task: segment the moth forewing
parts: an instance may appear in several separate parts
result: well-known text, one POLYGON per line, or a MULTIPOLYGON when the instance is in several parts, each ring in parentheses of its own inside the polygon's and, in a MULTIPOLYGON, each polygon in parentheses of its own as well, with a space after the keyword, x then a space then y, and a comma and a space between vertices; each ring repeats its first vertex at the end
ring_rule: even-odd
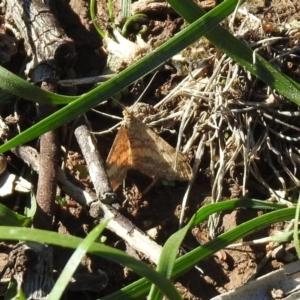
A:
POLYGON ((119 130, 113 143, 106 161, 106 171, 111 184, 113 190, 116 190, 121 183, 125 179, 130 165, 128 159, 129 159, 131 150, 130 151, 129 141, 126 129, 122 126, 119 130))

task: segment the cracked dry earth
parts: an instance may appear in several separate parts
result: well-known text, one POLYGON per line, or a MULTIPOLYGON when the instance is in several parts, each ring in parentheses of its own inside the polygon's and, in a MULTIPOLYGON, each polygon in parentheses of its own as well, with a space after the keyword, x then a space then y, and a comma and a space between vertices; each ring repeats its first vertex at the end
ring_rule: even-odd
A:
MULTIPOLYGON (((206 300, 242 285, 249 280, 266 254, 265 245, 239 247, 238 249, 227 249, 201 262, 198 266, 202 271, 195 268, 175 280, 177 288, 184 299, 199 299, 206 300)), ((173 186, 158 184, 144 196, 139 193, 150 184, 151 180, 135 171, 129 171, 128 176, 128 187, 123 205, 123 214, 144 231, 153 228, 157 228, 156 242, 162 245, 178 227, 178 218, 185 189, 185 183, 177 183, 173 186)), ((75 41, 77 55, 73 70, 74 74, 78 78, 100 75, 106 63, 106 55, 101 49, 102 43, 90 20, 87 0, 62 0, 56 2, 57 18, 68 36, 75 41)), ((266 31, 279 22, 289 22, 300 19, 298 1, 249 1, 248 10, 263 20, 266 31)), ((95 299, 109 294, 136 280, 137 276, 129 270, 113 263, 93 257, 86 257, 79 270, 93 272, 99 269, 105 271, 109 279, 107 287, 100 292, 89 292, 90 299, 95 299)), ((56 208, 56 228, 58 232, 83 237, 94 227, 94 222, 78 204, 70 199, 67 206, 56 208)), ((170 10, 164 11, 147 11, 149 24, 148 39, 155 38, 157 46, 180 30, 184 23, 180 17, 170 10)), ((168 66, 160 70, 144 95, 143 101, 153 105, 157 103, 166 95, 183 79, 176 74, 176 68, 168 66)), ((200 206, 210 203, 211 188, 210 183, 209 165, 204 162, 194 184, 185 216, 187 221, 200 206)), ((26 55, 21 41, 16 41, 10 36, 3 33, 0 56, 4 67, 18 74, 22 67, 26 55)), ((219 233, 225 232, 263 212, 242 209, 220 215, 219 233)), ((73 138, 66 164, 67 169, 72 173, 81 173, 80 169, 85 163, 73 138)), ((151 78, 147 75, 143 83, 137 83, 122 95, 122 104, 129 106, 141 95, 151 78)), ((91 111, 88 116, 94 131, 106 130, 116 123, 110 119, 105 119, 91 111)), ((54 249, 54 267, 58 272, 62 270, 71 252, 64 249, 54 249)), ((273 256, 257 275, 262 275, 278 268, 286 262, 282 256, 273 256)), ((103 157, 107 157, 115 135, 109 134, 98 137, 103 157)), ((20 104, 23 112, 20 116, 23 127, 30 126, 28 120, 33 118, 31 104, 25 102, 20 104)), ((109 27, 107 14, 105 13, 106 1, 98 1, 98 20, 104 28, 109 27)), ((107 244, 125 251, 129 248, 113 234, 106 231, 107 244)), ((272 227, 248 237, 248 240, 267 236, 276 230, 282 230, 286 224, 277 224, 272 227)), ((184 247, 188 250, 197 247, 200 233, 195 237, 191 232, 184 241, 184 247)), ((266 196, 254 184, 247 193, 254 198, 262 199, 266 196)), ((121 110, 108 103, 101 111, 121 116, 121 110)), ((224 184, 224 200, 232 195, 229 174, 227 180, 224 184)), ((174 146, 177 138, 167 130, 161 135, 174 146)), ((1 246, 0 266, 5 264, 9 249, 1 246)), ((68 291, 70 299, 82 299, 84 293, 68 291)), ((208 225, 205 221, 199 228, 204 238, 208 235, 208 225)), ((198 1, 203 6, 209 9, 214 5, 214 1, 198 1)), ((13 107, 8 105, 1 111, 5 116, 11 114, 13 107)), ((299 68, 292 68, 291 73, 294 78, 299 79, 299 68)), ((77 93, 80 94, 87 91, 91 86, 78 87, 77 93)), ((82 183, 90 185, 89 178, 83 178, 82 183)), ((120 200, 125 196, 119 191, 120 200)), ((286 249, 293 247, 287 244, 286 249)), ((119 11, 117 5, 114 11, 119 11)), ((116 19, 122 24, 122 19, 116 19)))

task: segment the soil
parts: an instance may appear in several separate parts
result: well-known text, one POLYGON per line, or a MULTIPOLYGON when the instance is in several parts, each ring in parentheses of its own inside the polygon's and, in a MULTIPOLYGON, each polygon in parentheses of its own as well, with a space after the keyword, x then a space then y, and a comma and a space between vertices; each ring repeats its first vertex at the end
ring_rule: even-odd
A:
MULTIPOLYGON (((215 296, 245 284, 253 275, 260 276, 280 267, 286 261, 283 256, 270 258, 263 268, 256 273, 257 268, 265 256, 267 251, 264 245, 243 246, 232 249, 226 249, 203 261, 196 267, 174 281, 183 299, 195 299, 208 300, 215 296)), ((186 183, 175 182, 174 186, 157 183, 145 196, 140 193, 151 183, 151 179, 133 170, 126 177, 126 190, 123 194, 121 187, 117 190, 124 215, 143 231, 157 227, 156 242, 162 245, 177 229, 182 198, 185 192, 186 183)), ((62 0, 56 2, 57 18, 68 36, 75 41, 77 55, 73 70, 77 78, 89 77, 102 74, 103 70, 107 63, 107 54, 101 49, 102 41, 90 20, 87 0, 62 0)), ((247 9, 257 17, 263 20, 265 30, 271 32, 278 23, 289 23, 300 18, 300 5, 297 0, 253 1, 247 4, 247 9)), ((79 272, 96 272, 100 269, 106 272, 109 279, 107 287, 100 292, 89 292, 90 300, 102 297, 120 289, 138 278, 134 273, 116 264, 93 257, 86 257, 81 266, 79 272)), ((56 206, 55 228, 58 232, 83 237, 94 227, 94 221, 81 206, 69 198, 66 206, 56 206)), ((148 30, 144 37, 146 41, 153 40, 156 46, 174 36, 184 25, 184 21, 174 12, 159 10, 155 10, 147 12, 149 19, 147 20, 148 30)), ((185 212, 185 222, 204 204, 210 203, 212 191, 209 165, 210 155, 206 154, 193 186, 185 212)), ((152 105, 159 102, 184 78, 184 74, 178 74, 178 68, 166 64, 158 73, 147 89, 142 101, 152 105)), ((11 35, 7 35, 4 29, 0 47, 0 57, 4 67, 16 73, 20 71, 25 56, 22 41, 15 40, 11 35)), ((240 209, 222 214, 216 231, 219 235, 264 212, 240 209)), ((60 142, 69 149, 66 168, 78 177, 84 172, 78 167, 86 165, 74 138, 69 146, 63 138, 60 142)), ((137 83, 121 95, 120 100, 124 106, 130 106, 141 94, 152 78, 152 75, 144 77, 143 82, 137 83)), ((234 182, 229 171, 224 180, 222 200, 240 196, 241 176, 234 182)), ((183 243, 186 250, 192 249, 199 245, 198 241, 207 240, 210 232, 206 221, 199 228, 203 239, 198 235, 189 234, 183 243)), ((94 112, 88 112, 88 117, 94 131, 106 130, 115 124, 114 120, 105 118, 94 112)), ((19 104, 19 116, 23 128, 30 126, 33 121, 33 105, 25 101, 19 104)), ((179 119, 164 124, 165 130, 161 132, 162 137, 175 147, 177 136, 172 130, 179 131, 179 119)), ((102 157, 107 157, 116 133, 98 136, 98 141, 102 157)), ((267 198, 268 192, 260 188, 255 178, 250 178, 247 195, 259 199, 267 198)), ((111 27, 106 9, 106 1, 98 1, 98 21, 102 27, 111 31, 111 27)), ((54 257, 55 270, 62 270, 71 252, 60 248, 55 250, 54 257)), ((107 245, 126 250, 126 246, 116 235, 105 231, 107 245)), ((277 224, 272 227, 248 237, 248 241, 269 235, 275 230, 285 229, 285 224, 277 224)), ((287 74, 296 80, 299 78, 298 58, 291 58, 287 74)), ((109 102, 105 106, 101 106, 101 111, 113 115, 121 116, 121 110, 109 102)), ((147 21, 141 20, 129 28, 128 38, 132 40, 138 29, 147 21)), ((13 113, 13 105, 7 105, 1 110, 4 117, 13 113)), ((198 1, 205 9, 211 9, 215 5, 215 1, 198 1)), ((0 255, 0 266, 6 264, 9 247, 0 255)), ((121 24, 125 21, 118 15, 119 7, 115 6, 116 22, 121 24)), ((83 293, 69 292, 72 299, 82 299, 83 293)), ((77 89, 79 95, 92 87, 86 85, 77 89)), ((11 165, 22 166, 21 162, 12 157, 11 165)), ((266 167, 267 181, 272 182, 270 169, 266 167)), ((80 181, 92 188, 88 176, 80 181)), ((285 245, 289 252, 295 253, 291 245, 285 245)), ((176 107, 180 101, 174 101, 170 106, 176 107)), ((185 140, 192 133, 185 132, 185 140)), ((188 154, 192 163, 194 154, 188 154)), ((266 88, 258 84, 257 90, 266 88)), ((257 37, 253 32, 252 41, 257 37)), ((213 50, 215 56, 218 50, 213 50)), ((213 68, 211 62, 208 68, 213 68)), ((64 136, 70 136, 70 131, 64 136)), ((67 90, 60 90, 64 94, 67 90)))

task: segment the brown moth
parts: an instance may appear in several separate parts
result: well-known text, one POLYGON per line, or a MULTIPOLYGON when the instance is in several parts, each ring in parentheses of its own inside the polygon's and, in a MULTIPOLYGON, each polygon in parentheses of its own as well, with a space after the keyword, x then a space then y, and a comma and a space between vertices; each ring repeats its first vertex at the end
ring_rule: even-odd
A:
POLYGON ((113 190, 116 190, 125 178, 128 170, 133 169, 137 170, 146 175, 155 179, 162 179, 184 181, 191 180, 193 173, 189 164, 180 152, 177 156, 177 166, 175 170, 174 165, 176 157, 176 150, 151 129, 141 121, 135 117, 129 109, 123 110, 124 119, 112 146, 106 162, 107 171, 113 190))

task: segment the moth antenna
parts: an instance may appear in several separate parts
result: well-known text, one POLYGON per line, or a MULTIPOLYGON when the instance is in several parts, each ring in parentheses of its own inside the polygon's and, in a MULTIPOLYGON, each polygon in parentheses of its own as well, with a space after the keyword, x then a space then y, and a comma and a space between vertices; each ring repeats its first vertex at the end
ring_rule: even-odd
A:
POLYGON ((113 103, 117 106, 123 110, 127 107, 118 100, 113 97, 111 98, 113 103))
POLYGON ((146 92, 149 88, 155 77, 158 73, 158 71, 156 71, 149 82, 146 87, 142 93, 136 101, 131 107, 133 108, 138 102, 140 102, 146 92))

